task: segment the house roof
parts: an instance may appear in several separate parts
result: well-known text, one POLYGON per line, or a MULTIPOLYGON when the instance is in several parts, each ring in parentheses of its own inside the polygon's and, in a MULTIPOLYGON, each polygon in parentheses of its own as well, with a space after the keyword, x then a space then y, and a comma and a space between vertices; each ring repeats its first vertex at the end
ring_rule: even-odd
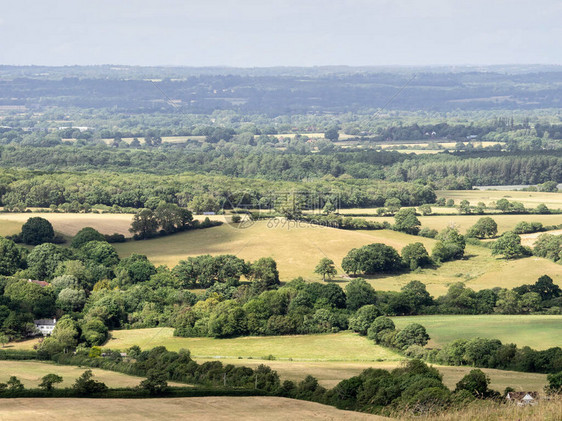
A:
POLYGON ((34 320, 34 324, 37 325, 55 326, 56 324, 56 319, 36 319, 38 320, 34 320))
POLYGON ((533 400, 538 398, 538 393, 536 392, 509 392, 506 396, 507 399, 516 400, 533 400))
POLYGON ((51 284, 45 281, 43 281, 28 279, 28 282, 31 282, 43 287, 49 286, 51 284))

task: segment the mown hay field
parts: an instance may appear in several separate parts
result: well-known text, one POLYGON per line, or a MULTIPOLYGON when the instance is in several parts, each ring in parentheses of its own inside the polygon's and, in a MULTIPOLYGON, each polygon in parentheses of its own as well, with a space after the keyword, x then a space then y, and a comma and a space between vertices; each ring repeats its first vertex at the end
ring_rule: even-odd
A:
POLYGON ((562 209, 562 193, 538 192, 533 192, 510 190, 441 190, 436 192, 438 198, 443 197, 447 199, 453 199, 457 206, 464 199, 469 201, 471 205, 476 205, 480 202, 484 202, 487 206, 494 202, 498 200, 504 198, 510 201, 517 201, 523 203, 528 208, 534 208, 539 204, 543 203, 551 209, 562 209))
POLYGON ((370 420, 375 421, 390 420, 390 418, 356 412, 339 410, 333 407, 312 402, 276 397, 210 397, 135 399, 100 399, 78 398, 28 398, 4 399, 0 408, 0 420, 5 421, 15 421, 26 420, 30 421, 43 420, 73 421, 80 420, 126 420, 131 421, 144 420, 177 420, 181 419, 207 421, 244 420, 252 421, 263 420, 279 421, 292 420, 370 420))

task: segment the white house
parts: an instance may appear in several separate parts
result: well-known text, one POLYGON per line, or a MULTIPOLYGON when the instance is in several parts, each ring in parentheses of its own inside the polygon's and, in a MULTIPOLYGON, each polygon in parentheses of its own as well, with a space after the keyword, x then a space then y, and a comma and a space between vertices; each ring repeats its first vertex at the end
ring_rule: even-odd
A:
POLYGON ((56 325, 57 321, 54 317, 53 319, 42 319, 34 320, 34 322, 35 326, 40 333, 41 335, 46 336, 52 334, 53 331, 56 325))

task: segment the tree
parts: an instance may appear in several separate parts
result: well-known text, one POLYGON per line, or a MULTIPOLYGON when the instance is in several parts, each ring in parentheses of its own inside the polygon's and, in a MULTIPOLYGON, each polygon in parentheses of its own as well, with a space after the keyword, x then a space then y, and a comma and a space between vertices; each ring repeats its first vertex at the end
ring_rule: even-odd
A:
POLYGON ((491 246, 492 254, 495 255, 502 254, 506 259, 510 259, 518 257, 523 256, 527 253, 525 248, 521 244, 521 237, 513 232, 509 231, 501 235, 491 246))
POLYGON ((322 275, 323 281, 325 281, 327 276, 329 280, 333 276, 337 274, 337 271, 332 260, 327 258, 322 258, 319 263, 316 267, 314 272, 318 274, 322 275))
POLYGON ((418 312, 424 307, 433 305, 433 299, 427 290, 425 284, 419 281, 411 281, 403 287, 402 287, 400 295, 407 301, 408 305, 413 312, 418 312))
POLYGON ((357 310, 354 316, 349 319, 349 326, 353 331, 357 332, 362 335, 366 335, 369 328, 375 320, 381 314, 374 304, 370 304, 361 307, 357 310))
POLYGON ((10 376, 9 380, 7 382, 8 390, 14 392, 18 392, 24 390, 24 386, 20 380, 15 376, 10 376))
POLYGON ((365 305, 372 304, 376 304, 376 293, 372 286, 362 279, 354 279, 347 284, 345 288, 346 298, 346 305, 349 310, 354 311, 365 305))
POLYGON ((4 349, 5 344, 9 342, 9 338, 6 334, 2 333, 0 333, 0 343, 4 349))
POLYGON ((135 235, 135 238, 140 239, 152 238, 156 235, 159 225, 158 221, 153 211, 149 209, 143 209, 136 213, 134 217, 129 231, 135 235))
POLYGON ((471 212, 470 202, 467 200, 465 199, 461 201, 459 205, 459 213, 462 214, 470 214, 471 212))
POLYGON ((7 239, 3 237, 0 237, 0 275, 12 275, 20 269, 22 268, 25 262, 25 254, 24 250, 15 244, 14 241, 7 239))
POLYGON ((92 227, 84 227, 72 238, 71 246, 75 248, 79 248, 88 242, 93 241, 106 241, 104 235, 100 233, 92 227))
POLYGON ((367 331, 367 335, 369 339, 373 340, 377 343, 381 342, 380 341, 380 334, 384 331, 395 331, 395 326, 394 322, 390 318, 383 316, 378 316, 373 322, 367 331))
POLYGON ((419 220, 416 215, 415 209, 411 208, 403 208, 398 211, 395 215, 395 222, 394 229, 398 231, 404 232, 413 235, 417 235, 420 229, 421 224, 419 220))
POLYGON ((553 279, 547 275, 544 275, 539 278, 535 284, 530 287, 531 291, 537 293, 541 296, 541 300, 548 300, 562 296, 562 289, 558 285, 554 284, 553 279))
POLYGON ((463 257, 466 244, 464 237, 454 228, 449 227, 442 231, 437 237, 438 241, 431 252, 434 259, 439 262, 443 262, 451 260, 459 259, 463 257))
POLYGON ((53 386, 58 383, 62 383, 63 379, 62 377, 56 374, 48 374, 44 376, 43 375, 41 383, 37 386, 42 389, 49 391, 53 390, 53 386))
POLYGON ((498 233, 497 224, 492 218, 488 217, 483 217, 478 220, 474 225, 467 230, 467 237, 472 237, 481 239, 494 237, 498 233))
POLYGON ((418 208, 422 215, 426 216, 431 214, 432 213, 432 209, 430 205, 428 204, 423 204, 418 208))
POLYGON ((257 292, 262 292, 276 287, 280 284, 279 278, 279 274, 275 260, 269 257, 265 258, 261 258, 250 265, 248 276, 252 284, 253 289, 257 292))
POLYGON ((167 377, 165 372, 161 370, 155 369, 150 369, 147 373, 147 378, 139 383, 139 388, 143 389, 148 391, 150 395, 160 395, 165 393, 168 389, 167 377))
POLYGON ((331 141, 337 141, 339 138, 339 132, 338 127, 332 127, 325 131, 324 136, 327 139, 331 141))
POLYGON ((420 241, 415 243, 409 244, 402 249, 402 259, 405 265, 409 267, 412 271, 420 267, 424 267, 432 264, 432 261, 427 251, 424 246, 420 241))
POLYGON ((69 288, 64 288, 59 294, 57 300, 57 306, 64 311, 70 312, 79 311, 83 308, 86 301, 86 295, 84 291, 85 290, 69 288))
POLYGON ((392 214, 396 213, 401 207, 401 203, 400 199, 396 198, 390 198, 385 201, 384 205, 388 212, 392 214))
POLYGON ((99 264, 109 268, 114 266, 119 263, 119 257, 114 247, 110 244, 104 241, 90 241, 82 246, 80 250, 85 259, 93 263, 99 264))
POLYGON ((172 233, 182 229, 191 222, 193 218, 191 213, 187 210, 182 209, 177 205, 173 203, 164 203, 159 204, 154 211, 154 215, 161 228, 167 233, 172 233))
POLYGON ((28 219, 26 223, 22 227, 22 240, 25 244, 34 245, 38 245, 44 243, 53 241, 55 234, 52 226, 50 222, 44 218, 38 217, 33 217, 28 219))
POLYGON ((27 258, 27 262, 29 274, 35 279, 43 280, 52 278, 57 268, 61 262, 68 259, 69 255, 69 251, 50 243, 46 243, 37 246, 31 251, 27 258))
POLYGON ((116 277, 121 285, 129 285, 149 281, 151 276, 157 273, 155 266, 150 262, 146 256, 133 253, 132 255, 120 261, 115 270, 116 277))
POLYGON ((77 378, 72 388, 79 394, 83 395, 87 395, 104 392, 109 388, 103 383, 92 379, 93 375, 92 370, 87 370, 78 378, 77 378))
POLYGON ((548 386, 544 389, 550 394, 558 394, 562 393, 562 371, 561 371, 557 373, 552 373, 547 376, 548 386))
POLYGON ((487 396, 489 392, 488 387, 490 380, 488 376, 483 372, 479 369, 475 369, 470 371, 470 373, 464 376, 456 385, 455 393, 456 392, 463 390, 465 390, 476 396, 474 397, 483 398, 487 396))
POLYGON ((395 249, 382 243, 369 244, 358 249, 352 249, 342 261, 342 269, 348 273, 354 273, 361 272, 367 274, 372 274, 395 271, 402 267, 402 260, 395 249))
POLYGON ((397 348, 404 349, 412 345, 425 346, 430 338, 425 329, 421 324, 413 323, 408 325, 398 332, 395 339, 395 344, 397 348))

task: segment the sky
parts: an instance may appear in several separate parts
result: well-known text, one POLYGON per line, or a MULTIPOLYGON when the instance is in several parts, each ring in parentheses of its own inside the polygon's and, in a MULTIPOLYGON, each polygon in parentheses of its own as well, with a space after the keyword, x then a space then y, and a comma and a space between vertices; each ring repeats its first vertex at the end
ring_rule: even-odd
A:
POLYGON ((562 0, 550 0, 273 0, 17 0, 3 2, 0 12, 0 65, 70 65, 107 64, 259 67, 284 66, 348 65, 352 66, 381 65, 482 65, 505 64, 562 64, 562 0))

